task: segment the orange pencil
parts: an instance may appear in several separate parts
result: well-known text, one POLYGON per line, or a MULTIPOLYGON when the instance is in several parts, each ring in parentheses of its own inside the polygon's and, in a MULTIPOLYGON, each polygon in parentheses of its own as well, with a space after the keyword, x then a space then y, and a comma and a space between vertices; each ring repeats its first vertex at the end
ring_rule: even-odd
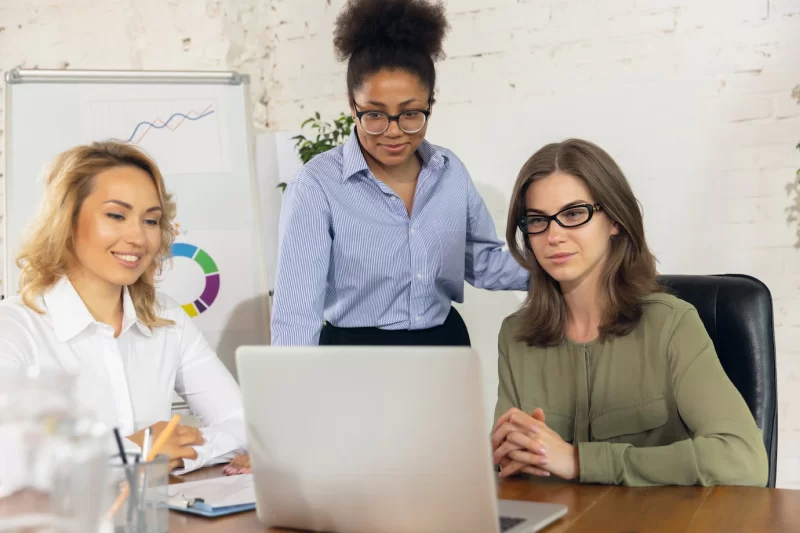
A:
MULTIPOLYGON (((155 442, 145 460, 148 461, 152 461, 156 456, 169 438, 180 421, 180 415, 174 415, 163 431, 161 433, 155 442)), ((109 517, 113 517, 122 505, 128 496, 130 491, 130 487, 126 482, 126 484, 122 491, 113 504, 108 513, 109 517)))

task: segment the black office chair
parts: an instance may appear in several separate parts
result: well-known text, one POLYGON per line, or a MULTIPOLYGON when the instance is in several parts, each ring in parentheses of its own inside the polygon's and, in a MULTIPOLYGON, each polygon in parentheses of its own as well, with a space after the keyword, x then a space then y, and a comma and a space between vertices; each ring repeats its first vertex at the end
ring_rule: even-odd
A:
POLYGON ((772 301, 770 291, 762 282, 749 276, 728 274, 724 275, 674 275, 660 276, 659 280, 671 293, 695 306, 712 340, 721 363, 728 376, 743 396, 762 432, 769 460, 768 487, 774 487, 776 479, 778 427, 777 414, 776 360, 772 301))

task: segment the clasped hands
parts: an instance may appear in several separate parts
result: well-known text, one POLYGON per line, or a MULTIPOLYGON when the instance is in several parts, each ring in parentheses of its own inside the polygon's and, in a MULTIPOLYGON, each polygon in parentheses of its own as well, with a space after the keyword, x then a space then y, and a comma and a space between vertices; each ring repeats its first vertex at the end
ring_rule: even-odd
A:
POLYGON ((559 434, 546 425, 544 411, 540 408, 528 414, 516 408, 512 408, 498 419, 492 434, 493 462, 501 466, 500 477, 507 477, 520 472, 538 476, 547 476, 554 475, 564 479, 575 479, 580 474, 579 466, 578 447, 564 441, 559 434))

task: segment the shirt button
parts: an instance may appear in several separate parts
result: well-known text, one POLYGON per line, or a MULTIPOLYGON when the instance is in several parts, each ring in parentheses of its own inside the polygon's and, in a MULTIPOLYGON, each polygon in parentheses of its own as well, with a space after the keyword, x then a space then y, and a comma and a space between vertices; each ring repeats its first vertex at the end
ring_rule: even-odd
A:
POLYGON ((418 315, 415 317, 416 321, 420 321, 421 319, 422 318, 418 315))
POLYGON ((415 234, 416 232, 417 231, 413 228, 410 230, 411 234, 415 234))
POLYGON ((422 279, 422 277, 421 273, 417 273, 417 276, 416 274, 417 279, 422 279))

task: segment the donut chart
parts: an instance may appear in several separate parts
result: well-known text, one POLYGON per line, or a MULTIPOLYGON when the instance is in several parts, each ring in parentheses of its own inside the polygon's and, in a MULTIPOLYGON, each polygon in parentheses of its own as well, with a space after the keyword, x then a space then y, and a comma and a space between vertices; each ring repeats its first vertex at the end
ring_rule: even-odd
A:
POLYGON ((216 264, 207 252, 193 245, 185 243, 173 243, 171 247, 171 257, 185 257, 191 259, 202 268, 205 276, 205 286, 201 295, 193 302, 181 305, 185 312, 191 317, 195 317, 207 310, 213 303, 218 295, 220 287, 220 278, 219 271, 216 264))

